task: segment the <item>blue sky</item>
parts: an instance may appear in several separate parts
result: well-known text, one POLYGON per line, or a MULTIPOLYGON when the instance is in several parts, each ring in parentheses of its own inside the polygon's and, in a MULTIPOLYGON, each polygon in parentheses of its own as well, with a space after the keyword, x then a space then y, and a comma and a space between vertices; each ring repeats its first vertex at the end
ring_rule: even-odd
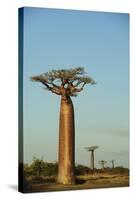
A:
POLYGON ((29 80, 29 77, 43 73, 52 69, 71 68, 79 66, 84 66, 86 72, 98 83, 95 85, 87 85, 82 93, 76 98, 72 98, 75 110, 76 138, 76 163, 88 165, 90 156, 84 149, 85 146, 98 145, 99 149, 96 150, 95 159, 96 166, 99 168, 98 161, 104 159, 108 161, 115 159, 117 165, 129 166, 128 156, 129 146, 129 15, 122 13, 91 12, 87 11, 78 11, 40 8, 27 8, 24 9, 24 98, 24 162, 30 163, 34 155, 39 158, 43 157, 47 161, 53 161, 58 160, 58 135, 59 117, 60 97, 53 94, 42 89, 43 85, 29 80))

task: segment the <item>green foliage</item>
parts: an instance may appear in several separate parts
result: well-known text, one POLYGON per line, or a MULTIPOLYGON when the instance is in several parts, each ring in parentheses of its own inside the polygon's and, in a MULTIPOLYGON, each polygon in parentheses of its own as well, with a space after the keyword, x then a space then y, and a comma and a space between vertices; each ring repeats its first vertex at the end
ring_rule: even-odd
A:
POLYGON ((68 80, 72 79, 77 75, 82 75, 84 73, 84 69, 81 67, 77 67, 79 68, 71 69, 65 69, 57 70, 53 70, 49 72, 44 73, 42 76, 44 79, 50 80, 52 81, 56 79, 70 79, 68 80))
POLYGON ((43 173, 44 176, 48 176, 57 175, 58 169, 58 164, 56 163, 50 163, 46 162, 45 165, 43 173))
POLYGON ((43 159, 38 159, 35 157, 34 156, 33 161, 31 165, 31 169, 33 170, 33 174, 34 173, 38 176, 40 176, 42 173, 44 169, 45 165, 43 159))
POLYGON ((90 171, 91 170, 87 167, 82 165, 76 165, 75 168, 75 174, 78 175, 84 175, 89 173, 90 171))
POLYGON ((39 178, 39 177, 44 176, 48 176, 57 175, 58 168, 58 164, 56 163, 52 163, 44 162, 44 160, 43 159, 39 159, 35 157, 34 157, 32 162, 31 165, 24 164, 24 168, 23 168, 25 176, 27 176, 27 177, 31 175, 33 175, 39 178))
POLYGON ((95 81, 90 77, 86 75, 83 67, 75 67, 77 68, 67 69, 53 70, 42 74, 40 75, 31 77, 31 80, 34 81, 41 82, 44 86, 45 84, 45 89, 46 89, 58 95, 69 96, 77 96, 77 92, 81 92, 86 84, 95 84, 95 81), (60 84, 59 86, 59 82, 60 80, 60 84), (58 80, 58 85, 57 83, 58 80))
POLYGON ((91 146, 89 147, 85 147, 85 150, 88 151, 92 151, 97 149, 98 148, 100 147, 96 146, 91 146))
POLYGON ((76 67, 78 68, 67 69, 53 70, 42 74, 42 75, 32 77, 30 78, 34 81, 43 81, 50 82, 48 81, 52 82, 57 79, 61 80, 64 79, 72 80, 76 80, 86 83, 90 83, 94 84, 96 82, 93 79, 88 76, 84 76, 85 72, 83 67, 76 67))

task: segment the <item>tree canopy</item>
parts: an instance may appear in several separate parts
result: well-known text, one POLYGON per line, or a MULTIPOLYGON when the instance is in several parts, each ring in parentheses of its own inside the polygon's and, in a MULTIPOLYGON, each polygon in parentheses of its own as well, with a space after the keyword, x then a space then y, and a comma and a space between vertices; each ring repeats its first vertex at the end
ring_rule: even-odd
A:
POLYGON ((31 77, 31 80, 34 81, 40 82, 46 87, 44 88, 58 95, 65 96, 65 97, 70 96, 77 96, 77 92, 81 92, 86 84, 95 84, 95 82, 92 78, 87 75, 86 74, 83 67, 75 67, 77 68, 68 69, 52 70, 43 74, 31 77))
POLYGON ((88 151, 93 151, 97 149, 98 148, 100 147, 96 146, 89 146, 91 147, 86 147, 84 148, 88 151))

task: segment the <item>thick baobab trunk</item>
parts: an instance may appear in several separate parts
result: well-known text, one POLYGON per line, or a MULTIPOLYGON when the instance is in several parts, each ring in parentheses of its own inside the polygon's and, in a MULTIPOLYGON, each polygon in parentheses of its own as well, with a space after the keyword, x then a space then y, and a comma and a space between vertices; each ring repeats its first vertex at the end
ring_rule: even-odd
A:
POLYGON ((91 161, 90 166, 93 171, 94 169, 94 151, 92 149, 91 154, 91 161))
POLYGON ((74 169, 75 155, 74 157, 75 151, 75 136, 74 117, 74 111, 72 102, 70 98, 71 97, 65 98, 62 97, 61 100, 60 115, 59 134, 59 157, 58 176, 58 182, 64 184, 74 184, 75 182, 74 173, 74 169))

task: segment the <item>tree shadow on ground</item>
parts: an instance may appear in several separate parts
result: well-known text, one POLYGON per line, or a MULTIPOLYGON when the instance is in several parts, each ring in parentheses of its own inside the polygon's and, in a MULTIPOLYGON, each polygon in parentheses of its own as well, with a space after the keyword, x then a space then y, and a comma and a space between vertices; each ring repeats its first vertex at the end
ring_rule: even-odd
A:
POLYGON ((87 181, 86 180, 80 179, 76 179, 75 183, 76 181, 76 184, 83 184, 87 181))

